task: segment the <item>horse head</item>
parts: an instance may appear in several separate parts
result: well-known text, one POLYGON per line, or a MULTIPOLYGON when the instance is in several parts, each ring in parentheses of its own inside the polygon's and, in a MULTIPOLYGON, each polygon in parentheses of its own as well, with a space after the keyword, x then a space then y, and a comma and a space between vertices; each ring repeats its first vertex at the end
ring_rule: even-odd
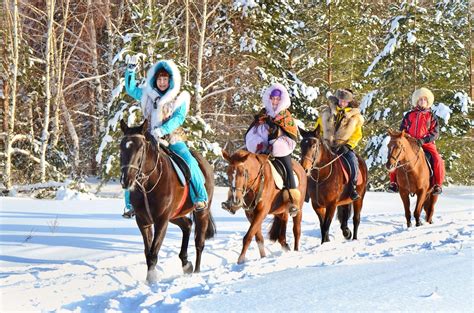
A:
POLYGON ((302 155, 300 163, 307 173, 310 172, 314 164, 318 163, 320 161, 322 153, 322 144, 323 146, 322 140, 320 137, 320 131, 319 127, 311 131, 307 131, 303 129, 299 128, 300 133, 302 136, 302 140, 300 144, 301 148, 301 155, 302 155))
POLYGON ((419 148, 416 142, 416 139, 412 137, 403 130, 401 131, 395 131, 389 128, 388 133, 390 140, 388 144, 388 153, 386 167, 390 172, 410 162, 409 161, 417 151, 419 148))
POLYGON ((254 154, 244 150, 240 150, 231 155, 223 149, 222 153, 224 158, 229 164, 227 170, 228 179, 230 184, 227 201, 222 203, 222 208, 233 214, 239 209, 248 205, 245 202, 245 196, 250 192, 255 193, 255 183, 262 173, 261 170, 268 159, 268 155, 254 154))
POLYGON ((121 177, 120 181, 123 188, 129 188, 133 190, 136 180, 141 173, 143 173, 146 160, 147 148, 147 142, 151 140, 152 137, 148 131, 148 121, 146 120, 139 127, 128 127, 127 123, 121 120, 120 125, 122 131, 124 135, 120 144, 120 153, 121 177))

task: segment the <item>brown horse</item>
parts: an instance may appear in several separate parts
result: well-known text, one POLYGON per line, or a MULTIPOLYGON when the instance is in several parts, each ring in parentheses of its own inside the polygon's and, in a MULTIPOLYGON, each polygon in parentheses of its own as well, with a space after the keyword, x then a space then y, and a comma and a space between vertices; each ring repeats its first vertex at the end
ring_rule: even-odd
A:
POLYGON ((162 150, 148 130, 148 124, 147 120, 139 127, 129 128, 122 119, 121 126, 124 135, 120 144, 121 180, 123 188, 129 188, 131 201, 136 213, 136 221, 144 240, 144 251, 148 268, 147 281, 152 282, 157 280, 156 266, 159 251, 164 239, 168 224, 170 222, 179 226, 183 233, 181 249, 179 255, 184 273, 192 273, 193 265, 187 258, 187 250, 193 221, 185 215, 192 213, 196 225, 195 230, 196 262, 194 272, 200 272, 201 255, 204 247, 205 239, 212 238, 216 231, 212 215, 210 210, 213 194, 214 185, 213 172, 208 162, 197 154, 193 154, 198 162, 206 180, 206 188, 209 200, 207 209, 199 212, 192 211, 193 205, 189 196, 184 194, 186 188, 181 185, 168 155, 162 150), (186 197, 181 209, 177 210, 184 197, 186 197))
POLYGON ((307 194, 311 199, 312 205, 319 219, 322 239, 322 243, 329 242, 329 229, 337 207, 337 216, 341 224, 341 229, 346 239, 351 239, 352 234, 347 225, 351 212, 351 206, 353 209, 353 239, 356 240, 358 229, 360 222, 360 215, 366 190, 367 178, 367 168, 365 163, 358 155, 360 174, 363 181, 355 187, 361 198, 354 201, 349 197, 349 185, 344 183, 344 177, 342 165, 338 160, 339 156, 333 153, 331 149, 320 136, 319 128, 312 131, 306 131, 300 128, 300 132, 303 137, 301 144, 302 156, 301 163, 308 175, 308 183, 307 194))
MULTIPOLYGON (((230 163, 227 170, 228 178, 231 183, 227 201, 222 203, 222 207, 233 214, 240 208, 243 207, 248 220, 251 224, 249 229, 243 239, 243 247, 240 255, 238 259, 238 264, 244 263, 246 252, 254 235, 257 242, 261 258, 265 257, 264 240, 262 233, 262 223, 265 217, 269 214, 273 214, 274 218, 272 226, 269 234, 272 241, 278 240, 284 250, 288 251, 290 248, 286 241, 286 230, 288 218, 288 193, 278 189, 275 185, 270 165, 268 161, 269 155, 255 154, 240 149, 231 156, 225 150, 222 157, 230 163)), ((301 196, 300 203, 297 203, 298 213, 293 218, 294 250, 298 250, 301 231, 302 207, 304 200, 301 196)), ((304 170, 298 163, 293 160, 293 168, 298 177, 299 183, 298 189, 303 196, 306 191, 306 179, 304 170)))
POLYGON ((420 217, 422 207, 424 208, 426 216, 426 221, 431 224, 434 211, 434 207, 439 195, 433 195, 430 185, 430 180, 429 169, 427 165, 425 155, 422 148, 418 146, 416 139, 410 136, 403 131, 400 132, 389 130, 390 141, 388 145, 388 159, 386 166, 389 171, 396 171, 396 180, 399 187, 399 191, 404 207, 407 227, 411 227, 411 220, 410 203, 409 194, 417 194, 417 200, 414 215, 416 222, 416 227, 421 225, 420 217))

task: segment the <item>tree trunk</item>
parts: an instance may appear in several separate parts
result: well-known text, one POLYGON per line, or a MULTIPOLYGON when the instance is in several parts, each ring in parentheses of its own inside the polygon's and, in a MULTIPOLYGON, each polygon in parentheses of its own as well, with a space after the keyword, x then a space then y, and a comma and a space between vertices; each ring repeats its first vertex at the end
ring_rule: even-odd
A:
POLYGON ((62 115, 64 120, 70 137, 73 143, 73 149, 71 153, 73 157, 73 165, 72 176, 74 177, 78 175, 79 163, 79 150, 80 152, 79 138, 75 129, 75 127, 70 115, 69 111, 65 103, 65 101, 63 97, 61 100, 62 115))
POLYGON ((203 9, 201 14, 202 18, 201 27, 199 33, 199 44, 197 64, 196 73, 196 82, 195 86, 196 90, 195 93, 196 97, 196 101, 195 116, 200 117, 202 113, 202 95, 203 89, 201 85, 202 83, 202 71, 203 57, 205 41, 207 22, 207 0, 203 0, 203 9))
MULTIPOLYGON (((12 139, 14 134, 16 106, 17 88, 17 79, 19 70, 19 40, 20 36, 18 28, 19 26, 19 22, 18 1, 14 0, 12 5, 13 7, 13 25, 11 25, 13 32, 10 42, 13 42, 12 57, 13 67, 11 75, 11 92, 10 96, 6 95, 6 99, 11 98, 11 104, 7 112, 9 113, 7 130, 5 146, 5 150, 6 158, 5 162, 4 183, 7 190, 11 189, 12 185, 11 171, 12 143, 12 139)), ((7 8, 6 11, 10 11, 7 8)))
POLYGON ((44 109, 44 115, 43 128, 41 140, 40 167, 40 181, 45 183, 46 179, 46 152, 48 144, 49 136, 50 111, 51 101, 51 70, 52 64, 53 42, 52 38, 53 34, 53 28, 54 12, 55 0, 48 0, 47 3, 47 8, 48 24, 47 31, 46 54, 45 58, 46 60, 45 91, 46 97, 46 101, 44 109))
POLYGON ((189 51, 190 51, 189 47, 190 43, 189 28, 190 19, 189 8, 189 0, 185 0, 185 61, 186 69, 184 77, 184 83, 189 80, 189 74, 190 70, 189 65, 190 61, 189 60, 189 51))
POLYGON ((327 39, 327 62, 328 66, 327 71, 327 75, 328 89, 331 89, 332 85, 332 75, 333 77, 332 68, 332 58, 333 54, 332 47, 332 39, 331 18, 331 5, 329 2, 328 7, 328 18, 327 39))

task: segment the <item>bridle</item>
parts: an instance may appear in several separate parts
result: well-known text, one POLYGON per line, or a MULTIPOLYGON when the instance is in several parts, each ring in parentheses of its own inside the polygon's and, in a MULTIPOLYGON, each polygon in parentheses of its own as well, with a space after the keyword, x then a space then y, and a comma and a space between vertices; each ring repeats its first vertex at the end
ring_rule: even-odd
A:
MULTIPOLYGON (((406 152, 405 147, 402 143, 399 143, 400 148, 398 153, 396 157, 392 155, 393 147, 389 152, 389 160, 394 160, 394 163, 392 163, 396 165, 391 167, 387 170, 392 171, 396 169, 404 167, 410 164, 415 158, 416 156, 415 164, 418 162, 420 149, 419 149, 414 157, 406 162, 398 165, 400 156, 401 156, 402 152, 406 152)), ((397 141, 392 139, 390 143, 397 141)), ((411 171, 404 168, 405 171, 407 172, 411 171)))
POLYGON ((309 160, 312 164, 311 168, 308 171, 308 176, 315 182, 319 184, 320 184, 325 181, 332 175, 333 167, 333 163, 339 159, 342 155, 342 154, 336 155, 338 156, 334 158, 330 161, 322 166, 317 166, 317 161, 315 156, 320 153, 321 145, 323 144, 320 139, 319 139, 315 137, 309 137, 302 140, 305 141, 314 140, 317 142, 317 146, 313 153, 311 157, 309 156, 304 156, 303 159, 305 160, 309 160), (327 167, 327 166, 331 166, 330 171, 330 172, 321 182, 319 179, 319 174, 320 170, 321 170, 327 167), (312 174, 313 170, 317 170, 317 178, 314 178, 312 174))
POLYGON ((153 221, 149 205, 147 194, 154 190, 158 184, 161 178, 163 171, 163 163, 160 156, 159 145, 157 150, 155 162, 152 170, 148 172, 144 172, 145 156, 147 155, 148 147, 151 143, 148 143, 145 136, 141 134, 132 134, 130 135, 124 135, 124 138, 137 138, 141 139, 142 144, 140 149, 141 151, 141 157, 138 167, 134 164, 127 164, 121 166, 121 170, 128 168, 131 168, 137 170, 137 172, 131 184, 136 183, 141 190, 144 196, 145 200, 145 204, 148 215, 151 221, 153 221), (159 176, 151 189, 147 190, 145 186, 153 173, 157 170, 159 163, 160 165, 159 176))
POLYGON ((244 182, 241 188, 235 187, 231 185, 230 188, 232 196, 234 202, 237 202, 237 191, 240 191, 242 194, 242 198, 241 203, 243 204, 244 210, 250 211, 254 209, 260 200, 263 191, 264 181, 264 167, 265 163, 260 165, 259 172, 250 184, 248 184, 249 178, 249 174, 247 169, 244 169, 244 182), (259 179, 261 177, 258 191, 254 198, 250 204, 250 205, 245 202, 245 198, 247 194, 248 194, 250 190, 254 191, 254 187, 259 179))

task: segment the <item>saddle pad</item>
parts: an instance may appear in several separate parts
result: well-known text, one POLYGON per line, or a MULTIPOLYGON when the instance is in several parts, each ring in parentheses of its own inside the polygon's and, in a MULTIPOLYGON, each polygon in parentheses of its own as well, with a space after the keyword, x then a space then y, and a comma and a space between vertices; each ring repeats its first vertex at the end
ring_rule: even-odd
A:
POLYGON ((185 176, 182 170, 181 169, 172 157, 170 157, 171 162, 175 171, 177 174, 179 180, 182 186, 186 186, 187 185, 185 176))
MULTIPOLYGON (((283 179, 281 175, 278 172, 270 160, 268 162, 270 165, 274 182, 276 186, 279 190, 282 190, 284 187, 283 179)), ((295 179, 296 188, 297 187, 299 186, 299 182, 298 177, 294 171, 293 170, 293 174, 295 179)))
MULTIPOLYGON (((344 180, 344 184, 347 184, 349 181, 350 175, 348 170, 349 166, 345 161, 343 163, 342 159, 344 158, 340 158, 337 160, 339 161, 343 170, 344 180)), ((357 185, 363 184, 362 183, 362 176, 359 168, 358 170, 357 185)))

